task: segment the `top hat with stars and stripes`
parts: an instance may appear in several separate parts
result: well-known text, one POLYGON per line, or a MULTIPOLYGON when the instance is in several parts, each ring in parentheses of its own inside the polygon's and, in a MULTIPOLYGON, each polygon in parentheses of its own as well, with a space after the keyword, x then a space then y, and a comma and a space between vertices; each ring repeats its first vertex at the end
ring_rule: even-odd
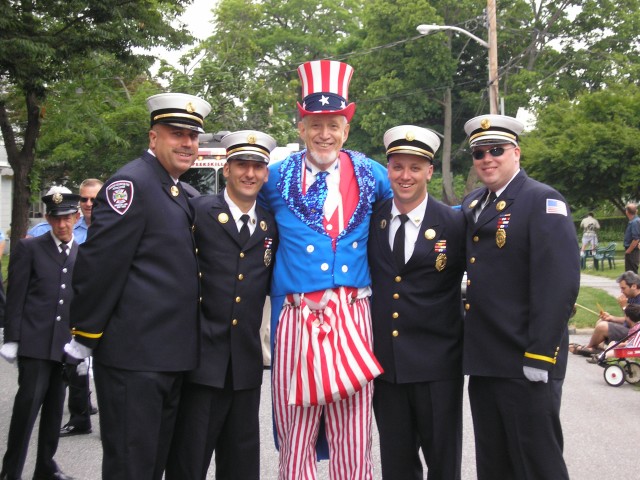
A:
POLYGON ((356 107, 355 103, 347 104, 349 84, 353 73, 353 68, 349 65, 341 62, 329 60, 317 60, 304 63, 298 67, 298 73, 302 83, 302 106, 298 101, 297 105, 301 118, 311 114, 323 114, 344 115, 349 123, 352 118, 356 107))

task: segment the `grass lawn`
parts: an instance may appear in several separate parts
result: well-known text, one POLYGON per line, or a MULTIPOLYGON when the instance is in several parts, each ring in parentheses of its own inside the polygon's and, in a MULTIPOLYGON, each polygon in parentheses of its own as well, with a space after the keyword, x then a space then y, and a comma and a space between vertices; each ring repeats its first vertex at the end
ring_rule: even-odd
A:
POLYGON ((615 316, 621 316, 622 312, 615 298, 601 289, 589 287, 581 287, 579 293, 577 301, 576 314, 569 320, 569 324, 573 327, 578 328, 593 328, 599 316, 587 310, 588 309, 599 313, 600 307, 615 316))

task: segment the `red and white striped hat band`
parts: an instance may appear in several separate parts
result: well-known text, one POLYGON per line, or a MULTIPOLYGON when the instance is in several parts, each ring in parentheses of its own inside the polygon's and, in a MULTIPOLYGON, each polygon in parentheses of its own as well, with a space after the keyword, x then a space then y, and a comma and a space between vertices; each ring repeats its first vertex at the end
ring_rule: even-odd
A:
POLYGON ((310 114, 337 114, 346 116, 349 122, 355 111, 355 103, 347 104, 349 84, 353 73, 353 68, 349 65, 341 62, 328 60, 316 60, 298 66, 298 72, 302 85, 302 92, 303 104, 297 103, 301 118, 310 114))

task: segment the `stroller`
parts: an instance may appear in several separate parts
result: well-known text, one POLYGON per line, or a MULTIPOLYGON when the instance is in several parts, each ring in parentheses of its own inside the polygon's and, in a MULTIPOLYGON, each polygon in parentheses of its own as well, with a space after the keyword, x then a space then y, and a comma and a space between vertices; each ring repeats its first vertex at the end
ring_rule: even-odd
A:
POLYGON ((604 368, 604 377, 606 382, 611 386, 619 387, 626 381, 631 384, 635 384, 640 382, 640 362, 628 359, 640 358, 640 345, 638 345, 638 338, 631 342, 635 346, 628 346, 615 349, 620 344, 626 341, 631 337, 635 335, 640 338, 640 331, 636 329, 632 329, 623 339, 606 348, 603 352, 597 354, 597 364, 604 368), (614 358, 606 358, 606 352, 613 350, 614 358))

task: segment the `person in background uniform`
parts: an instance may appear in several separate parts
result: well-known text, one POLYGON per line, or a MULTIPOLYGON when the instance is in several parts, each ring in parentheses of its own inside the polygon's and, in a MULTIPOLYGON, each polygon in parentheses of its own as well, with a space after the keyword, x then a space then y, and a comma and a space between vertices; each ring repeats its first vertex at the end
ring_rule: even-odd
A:
POLYGON ((473 157, 474 169, 485 186, 473 191, 463 201, 462 208, 467 220, 467 299, 464 326, 464 373, 470 375, 469 394, 474 426, 478 480, 537 478, 567 479, 568 475, 563 456, 563 438, 559 415, 562 384, 566 369, 568 349, 568 321, 578 294, 580 279, 580 262, 573 222, 565 199, 551 187, 531 179, 520 166, 519 136, 523 129, 522 123, 511 117, 499 115, 483 115, 469 120, 465 125, 473 157))
POLYGON ((637 274, 640 260, 640 219, 637 215, 637 204, 629 202, 625 208, 625 213, 629 221, 625 230, 623 244, 625 251, 625 271, 632 271, 637 274))
POLYGON ((423 479, 423 468, 418 452, 422 450, 428 470, 428 480, 455 480, 461 477, 463 377, 462 372, 462 320, 461 281, 465 266, 464 249, 465 221, 461 212, 441 203, 427 193, 427 185, 433 174, 433 157, 440 145, 439 137, 431 130, 410 125, 402 125, 389 129, 383 137, 388 159, 387 170, 394 196, 378 205, 372 216, 368 247, 373 291, 371 296, 374 352, 385 372, 375 380, 373 405, 380 438, 382 475, 385 480, 400 480, 423 479))
POLYGON ((265 301, 269 288, 274 255, 278 239, 274 218, 255 202, 258 192, 268 179, 268 163, 276 142, 271 136, 257 131, 245 130, 227 134, 221 141, 228 154, 223 172, 227 185, 223 193, 195 198, 192 202, 196 216, 195 235, 202 275, 201 351, 199 367, 188 375, 183 388, 178 417, 166 474, 166 480, 205 480, 214 450, 217 479, 260 480, 260 448, 259 411, 263 368, 260 329, 265 301))
MULTIPOLYGON (((60 430, 61 437, 92 433, 92 427, 90 415, 98 412, 90 403, 90 392, 88 371, 89 367, 89 359, 85 360, 84 365, 80 365, 76 368, 65 368, 65 376, 69 387, 68 404, 70 419, 60 430)), ((80 209, 82 214, 74 226, 74 240, 81 245, 86 239, 88 228, 91 223, 91 214, 93 203, 98 192, 103 184, 101 180, 89 178, 83 181, 79 187, 80 201, 80 209)), ((47 221, 35 226, 28 232, 27 237, 35 237, 51 231, 51 226, 47 221)))
POLYGON ((594 255, 598 245, 598 240, 597 233, 600 228, 600 224, 594 217, 593 212, 589 212, 587 216, 581 220, 580 226, 583 230, 583 233, 581 243, 581 255, 584 256, 588 245, 594 255))
POLYGON ((46 206, 46 218, 52 228, 49 234, 20 240, 12 252, 9 265, 4 344, 0 350, 0 355, 10 362, 18 361, 18 387, 11 419, 6 451, 2 464, 0 480, 20 480, 24 466, 31 434, 37 417, 40 412, 38 444, 34 480, 62 480, 71 478, 63 473, 54 460, 58 445, 60 424, 63 416, 65 389, 63 378, 63 347, 71 338, 69 324, 69 307, 72 297, 71 278, 78 249, 73 233, 73 227, 77 220, 79 196, 62 187, 52 187, 42 199, 46 206))
MULTIPOLYGON (((316 446, 322 421, 328 444, 331 479, 368 479, 372 478, 371 437, 373 379, 382 371, 372 352, 370 309, 369 305, 370 277, 367 259, 367 241, 373 202, 392 196, 384 167, 361 153, 341 149, 349 134, 349 124, 355 109, 355 103, 347 104, 347 91, 353 68, 341 62, 323 60, 305 63, 297 69, 303 85, 303 105, 297 104, 301 119, 297 129, 307 148, 271 166, 269 182, 264 185, 259 198, 275 216, 281 241, 276 255, 271 296, 273 356, 272 371, 272 389, 275 426, 279 448, 279 479, 316 479, 316 446), (345 353, 341 356, 332 355, 338 349, 345 353), (320 371, 327 372, 322 376, 314 374, 320 371)), ((326 456, 326 445, 321 455, 326 456)))
POLYGON ((194 218, 186 197, 197 194, 177 179, 190 167, 198 154, 198 135, 203 132, 204 118, 212 108, 207 102, 195 96, 175 93, 150 96, 146 102, 152 117, 148 150, 139 158, 122 167, 105 184, 98 194, 87 239, 81 246, 73 281, 75 296, 71 308, 71 322, 74 338, 64 349, 72 357, 83 359, 94 354, 94 378, 100 411, 100 426, 103 450, 102 479, 132 480, 162 479, 173 431, 184 373, 197 367, 199 355, 199 275, 192 227, 194 218))

